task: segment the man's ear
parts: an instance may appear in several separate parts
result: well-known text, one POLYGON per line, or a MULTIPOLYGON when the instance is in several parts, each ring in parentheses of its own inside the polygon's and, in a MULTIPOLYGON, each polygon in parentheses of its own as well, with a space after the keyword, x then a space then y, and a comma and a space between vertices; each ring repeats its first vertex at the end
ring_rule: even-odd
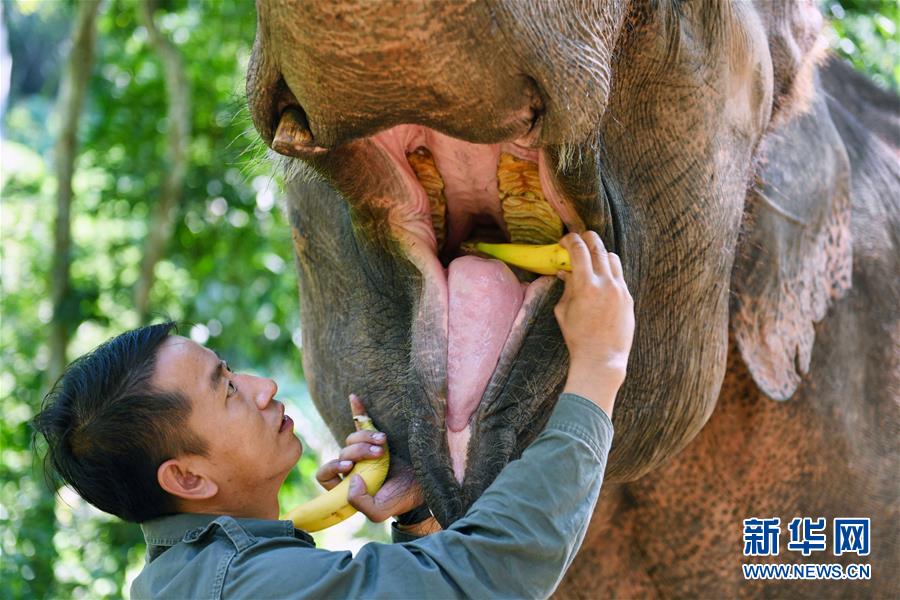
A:
POLYGON ((161 464, 157 471, 158 482, 163 489, 174 496, 187 500, 204 500, 212 497, 219 491, 216 483, 201 473, 192 457, 181 457, 168 460, 161 464))

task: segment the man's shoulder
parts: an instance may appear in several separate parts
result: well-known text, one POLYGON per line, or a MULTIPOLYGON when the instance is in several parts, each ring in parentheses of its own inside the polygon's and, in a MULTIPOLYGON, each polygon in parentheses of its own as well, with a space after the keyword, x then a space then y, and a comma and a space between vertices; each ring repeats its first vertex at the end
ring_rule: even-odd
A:
POLYGON ((154 549, 158 554, 147 563, 132 584, 131 591, 131 598, 190 597, 217 597, 215 588, 221 589, 221 580, 217 586, 218 573, 227 571, 228 565, 237 553, 236 548, 226 539, 222 539, 217 536, 210 536, 209 539, 197 542, 180 541, 170 547, 154 549))
POLYGON ((276 527, 260 527, 258 523, 226 516, 219 516, 207 524, 187 530, 179 541, 167 546, 155 546, 148 539, 150 559, 132 585, 132 598, 183 597, 220 597, 227 579, 254 574, 255 569, 270 569, 269 559, 276 555, 284 557, 317 550, 307 537, 288 535, 287 529, 282 531, 276 527))

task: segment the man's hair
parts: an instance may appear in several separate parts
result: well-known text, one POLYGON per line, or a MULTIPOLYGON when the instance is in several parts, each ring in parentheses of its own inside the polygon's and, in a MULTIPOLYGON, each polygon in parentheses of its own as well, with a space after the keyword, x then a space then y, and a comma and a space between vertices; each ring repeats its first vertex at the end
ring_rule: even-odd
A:
POLYGON ((172 321, 127 331, 108 341, 70 364, 45 398, 42 410, 32 421, 49 444, 44 469, 54 471, 86 500, 98 508, 128 521, 139 522, 177 512, 175 498, 160 487, 157 477, 158 466, 168 459, 187 454, 206 455, 206 443, 188 428, 187 421, 191 411, 190 401, 180 393, 158 390, 151 385, 158 349, 176 326, 172 321))

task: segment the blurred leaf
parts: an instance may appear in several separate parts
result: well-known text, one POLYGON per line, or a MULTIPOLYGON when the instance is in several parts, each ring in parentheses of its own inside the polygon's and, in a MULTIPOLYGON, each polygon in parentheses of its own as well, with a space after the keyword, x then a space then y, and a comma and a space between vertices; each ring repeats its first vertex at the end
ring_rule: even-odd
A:
POLYGON ((900 34, 898 27, 900 20, 900 4, 895 0, 841 0, 840 2, 827 1, 822 4, 824 13, 829 17, 831 26, 830 45, 833 51, 849 61, 858 69, 866 73, 882 87, 896 91, 900 90, 900 34))
MULTIPOLYGON (((140 529, 97 512, 64 488, 56 501, 33 466, 28 419, 37 411, 44 391, 42 377, 47 361, 48 286, 54 185, 47 123, 52 123, 60 54, 72 13, 72 3, 40 2, 30 4, 26 15, 17 3, 3 0, 13 62, 10 103, 3 122, 2 210, 0 216, 3 237, 0 285, 0 407, 3 411, 0 481, 1 598, 80 597, 101 598, 127 596, 128 579, 144 564, 140 529), (56 564, 49 562, 47 548, 58 552, 56 564), (54 536, 54 517, 63 525, 54 536)), ((184 322, 181 334, 197 336, 244 369, 277 376, 282 389, 296 388, 302 380, 299 351, 293 340, 299 329, 299 310, 289 230, 279 208, 280 182, 264 159, 245 108, 243 79, 255 30, 253 3, 185 1, 169 2, 159 22, 183 52, 192 89, 202 91, 193 98, 191 159, 183 205, 166 257, 157 267, 158 282, 151 296, 152 312, 184 322)), ((162 74, 135 17, 133 0, 110 0, 99 25, 98 55, 80 134, 81 152, 74 182, 72 291, 66 303, 67 322, 73 330, 72 357, 84 353, 114 334, 139 325, 131 299, 150 213, 165 169, 165 107, 162 74)), ((298 503, 319 492, 313 475, 319 459, 309 446, 281 492, 285 502, 298 503)))
MULTIPOLYGON (((167 13, 160 24, 182 51, 194 95, 190 162, 182 208, 165 258, 157 267, 158 282, 151 297, 152 311, 186 323, 180 332, 212 346, 242 370, 277 376, 283 397, 299 400, 291 404, 306 451, 278 496, 286 509, 320 492, 313 476, 323 452, 331 459, 335 446, 304 391, 299 349, 299 309, 289 229, 280 208, 281 182, 271 172, 250 121, 243 96, 244 74, 256 28, 252 2, 172 0, 160 4, 167 13)), ((43 393, 42 374, 47 365, 46 329, 50 316, 48 288, 54 184, 50 164, 52 111, 63 50, 75 1, 2 0, 13 63, 8 107, 3 121, 0 274, 0 442, 0 598, 82 597, 101 598, 127 596, 128 584, 144 563, 140 529, 97 512, 63 487, 57 500, 48 493, 31 452, 28 419, 39 407, 43 393), (56 564, 49 563, 50 548, 60 553, 56 564), (63 526, 54 536, 54 518, 63 526)), ((73 292, 68 308, 73 330, 72 357, 87 351, 108 337, 139 324, 131 296, 141 256, 141 245, 165 167, 165 103, 162 73, 147 43, 147 32, 137 25, 134 0, 110 0, 101 20, 97 64, 91 81, 75 181, 73 292)), ((832 48, 885 87, 899 88, 898 4, 893 1, 841 0, 821 4, 833 27, 832 48)), ((387 541, 384 526, 353 526, 363 538, 387 541)))

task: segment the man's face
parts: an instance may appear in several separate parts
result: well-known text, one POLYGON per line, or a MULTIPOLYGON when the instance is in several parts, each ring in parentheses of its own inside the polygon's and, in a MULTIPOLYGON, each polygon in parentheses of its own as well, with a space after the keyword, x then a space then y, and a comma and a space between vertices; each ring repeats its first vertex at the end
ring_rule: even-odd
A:
POLYGON ((161 345, 157 355, 153 384, 165 390, 179 392, 190 401, 192 409, 187 426, 208 444, 208 453, 203 462, 204 475, 215 482, 224 501, 240 504, 251 502, 261 495, 277 491, 288 473, 296 464, 302 452, 301 442, 293 435, 293 421, 284 414, 284 404, 274 399, 278 386, 272 379, 233 373, 216 353, 184 337, 172 336, 161 345))

